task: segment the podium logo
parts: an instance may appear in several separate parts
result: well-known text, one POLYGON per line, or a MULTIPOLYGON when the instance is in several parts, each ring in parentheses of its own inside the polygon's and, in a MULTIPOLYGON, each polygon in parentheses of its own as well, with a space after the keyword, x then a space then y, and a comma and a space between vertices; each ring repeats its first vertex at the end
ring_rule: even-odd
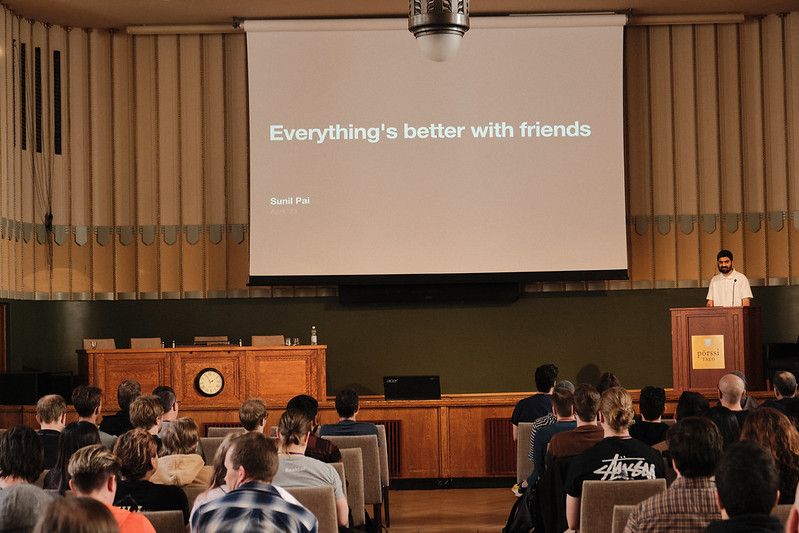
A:
POLYGON ((695 369, 725 369, 724 350, 724 339, 723 335, 715 335, 707 336, 695 335, 691 337, 692 349, 692 367, 695 369))

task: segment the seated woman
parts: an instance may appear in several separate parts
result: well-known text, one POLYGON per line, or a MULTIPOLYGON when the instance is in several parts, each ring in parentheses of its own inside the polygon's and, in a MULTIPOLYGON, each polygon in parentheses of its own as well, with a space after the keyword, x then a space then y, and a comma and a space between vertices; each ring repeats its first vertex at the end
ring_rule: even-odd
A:
POLYGON ((744 422, 740 437, 742 441, 755 441, 769 451, 774 459, 779 475, 779 504, 790 504, 794 502, 799 476, 799 432, 787 416, 775 409, 768 407, 762 407, 750 412, 744 422))
POLYGON ((181 488, 171 485, 157 485, 150 481, 157 467, 157 445, 153 436, 144 429, 134 429, 119 437, 114 448, 114 453, 120 461, 120 471, 121 479, 118 484, 113 505, 132 511, 148 511, 181 510, 184 516, 184 523, 188 523, 189 513, 187 496, 181 488))
POLYGON ((199 441, 198 429, 196 424, 191 418, 179 418, 170 423, 164 435, 162 443, 162 453, 158 461, 158 466, 150 481, 157 484, 163 484, 183 486, 190 485, 197 485, 208 488, 212 474, 212 467, 205 466, 203 458, 196 452, 199 441))
POLYGON ((62 496, 69 488, 69 475, 67 469, 70 459, 75 451, 86 446, 101 443, 98 428, 93 424, 85 422, 74 422, 65 426, 59 441, 59 451, 55 466, 46 474, 43 483, 43 489, 58 490, 62 496))
POLYGON ((333 486, 338 520, 339 525, 345 528, 348 524, 349 509, 340 477, 334 467, 327 463, 305 456, 306 449, 312 425, 312 420, 299 410, 288 410, 281 417, 279 424, 280 443, 279 450, 279 464, 277 473, 273 480, 273 484, 285 487, 306 487, 333 486))

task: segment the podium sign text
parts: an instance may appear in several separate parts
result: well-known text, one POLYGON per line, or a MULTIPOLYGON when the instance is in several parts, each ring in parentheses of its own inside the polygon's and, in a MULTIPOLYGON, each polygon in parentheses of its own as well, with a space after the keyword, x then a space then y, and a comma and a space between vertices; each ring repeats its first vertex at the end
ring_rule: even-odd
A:
POLYGON ((694 335, 691 337, 692 351, 692 369, 725 369, 724 344, 724 335, 694 335))

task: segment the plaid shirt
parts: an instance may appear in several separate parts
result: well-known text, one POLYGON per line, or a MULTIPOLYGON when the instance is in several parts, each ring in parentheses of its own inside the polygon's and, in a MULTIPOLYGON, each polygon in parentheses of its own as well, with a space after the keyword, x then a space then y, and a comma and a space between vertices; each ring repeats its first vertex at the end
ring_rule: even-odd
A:
POLYGON ((202 505, 192 517, 191 522, 192 533, 210 532, 242 533, 249 532, 271 532, 318 533, 318 523, 316 517, 303 507, 285 501, 272 485, 264 482, 252 481, 240 486, 223 496, 202 505))
POLYGON ((649 498, 638 505, 629 518, 623 533, 637 533, 641 532, 660 533, 674 532, 683 533, 702 533, 711 521, 722 519, 716 498, 715 480, 711 477, 686 478, 678 477, 666 491, 649 498))
POLYGON ((533 464, 533 468, 535 468, 535 459, 534 455, 535 443, 535 438, 537 430, 545 426, 551 425, 556 423, 557 419, 554 414, 550 413, 533 421, 532 426, 532 430, 530 435, 528 457, 533 464))

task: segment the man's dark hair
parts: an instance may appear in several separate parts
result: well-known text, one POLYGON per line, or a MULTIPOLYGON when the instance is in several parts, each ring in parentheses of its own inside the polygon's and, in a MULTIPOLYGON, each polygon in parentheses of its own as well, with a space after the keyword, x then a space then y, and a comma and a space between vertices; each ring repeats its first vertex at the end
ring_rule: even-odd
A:
POLYGON ((270 483, 277 472, 278 464, 278 454, 275 442, 261 433, 249 432, 236 437, 232 442, 231 462, 235 468, 244 467, 248 479, 270 483))
POLYGON ((715 425, 709 419, 698 417, 688 417, 681 420, 670 428, 667 433, 669 452, 677 468, 684 477, 689 478, 712 476, 723 452, 723 443, 721 434, 715 425))
POLYGON ((755 441, 740 441, 728 446, 715 471, 715 477, 718 494, 722 505, 730 517, 748 514, 770 514, 776 502, 779 481, 779 477, 772 454, 755 441))
POLYGON ((573 393, 569 389, 558 387, 556 387, 553 392, 551 399, 554 409, 558 416, 563 417, 567 417, 573 415, 574 397, 573 393))
POLYGON ((723 249, 718 252, 717 257, 717 261, 721 259, 723 257, 727 257, 731 261, 733 261, 733 255, 731 251, 724 249, 723 249))
POLYGON ((119 385, 117 389, 117 398, 119 406, 122 411, 127 411, 134 400, 141 395, 141 387, 138 381, 132 380, 124 380, 119 385))
POLYGON ((297 395, 288 401, 286 408, 288 410, 298 410, 305 414, 309 419, 314 420, 318 413, 318 401, 314 398, 308 395, 297 395))
POLYGON ((601 396, 593 386, 589 384, 579 384, 576 388, 573 396, 575 411, 579 419, 584 422, 591 422, 596 420, 601 400, 601 396))
POLYGON ((335 400, 335 407, 338 414, 341 418, 350 418, 359 410, 359 401, 357 392, 354 389, 348 388, 347 389, 343 389, 337 393, 335 400))
POLYGON ((666 394, 663 388, 651 386, 646 386, 641 389, 639 401, 641 415, 647 420, 654 420, 662 416, 665 410, 666 394))
POLYGON ((706 398, 697 392, 689 391, 684 391, 679 398, 675 413, 675 419, 678 420, 691 416, 703 416, 709 408, 709 404, 706 398))
POLYGON ((164 412, 167 413, 172 410, 176 402, 176 396, 175 392, 173 388, 169 386, 162 385, 157 387, 153 390, 152 394, 156 396, 160 399, 164 412))
POLYGON ((99 387, 82 385, 74 389, 71 396, 71 401, 80 417, 85 418, 91 417, 101 404, 102 398, 102 391, 99 387))
POLYGON ((621 384, 618 378, 614 373, 610 372, 605 372, 600 375, 598 384, 596 388, 600 395, 604 393, 605 391, 615 387, 620 387, 621 384))
POLYGON ((797 381, 795 377, 791 372, 781 371, 776 374, 773 379, 774 387, 779 394, 784 397, 793 397, 797 390, 797 381))
POLYGON ((549 392, 555 385, 559 370, 555 364, 549 363, 537 367, 535 371, 535 379, 536 387, 539 392, 549 392))
POLYGON ((9 429, 0 436, 0 477, 18 477, 24 479, 30 483, 34 483, 39 477, 42 471, 43 451, 39 437, 33 429, 19 425, 9 429))
POLYGON ((703 416, 707 418, 716 425, 721 435, 725 451, 729 445, 739 440, 741 429, 736 415, 729 409, 723 406, 719 405, 707 410, 703 416))

